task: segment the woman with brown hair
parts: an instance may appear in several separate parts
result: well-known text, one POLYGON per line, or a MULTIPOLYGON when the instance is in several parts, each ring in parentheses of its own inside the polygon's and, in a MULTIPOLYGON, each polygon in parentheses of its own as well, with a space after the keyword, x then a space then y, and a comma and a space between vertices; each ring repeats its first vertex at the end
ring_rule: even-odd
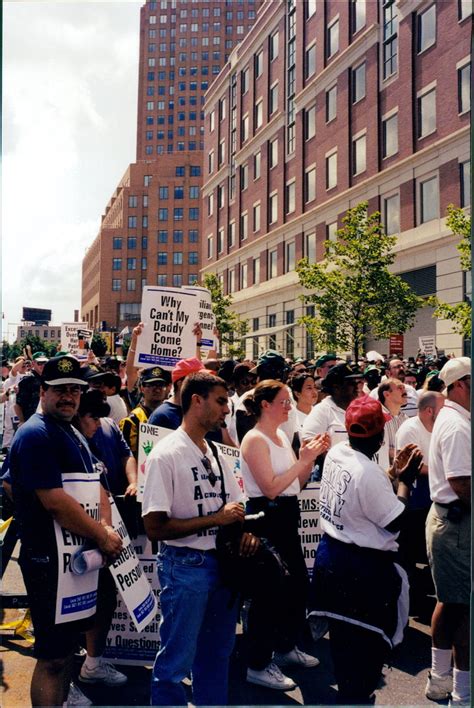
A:
POLYGON ((253 596, 249 612, 247 633, 249 652, 247 678, 249 682, 280 690, 290 690, 297 685, 280 671, 279 666, 296 665, 309 668, 318 665, 318 659, 301 651, 296 644, 301 638, 305 626, 308 577, 298 532, 299 514, 298 493, 309 477, 316 457, 328 449, 328 441, 326 435, 319 435, 307 443, 303 443, 298 461, 285 435, 279 430, 279 426, 287 421, 292 402, 289 390, 285 384, 275 380, 264 380, 256 386, 253 392, 245 400, 246 409, 257 418, 256 426, 244 437, 241 447, 241 464, 245 491, 248 497, 247 510, 250 514, 265 512, 258 534, 267 538, 275 547, 287 567, 288 572, 278 587, 272 588, 272 592, 258 592, 253 596))

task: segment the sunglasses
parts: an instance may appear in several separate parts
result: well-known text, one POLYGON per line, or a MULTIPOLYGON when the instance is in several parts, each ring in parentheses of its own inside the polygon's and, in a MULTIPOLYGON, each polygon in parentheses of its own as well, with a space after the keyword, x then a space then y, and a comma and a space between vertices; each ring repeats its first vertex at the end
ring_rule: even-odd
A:
POLYGON ((201 460, 202 463, 207 473, 207 478, 210 483, 212 487, 214 487, 216 483, 218 478, 214 472, 210 461, 205 455, 201 460))

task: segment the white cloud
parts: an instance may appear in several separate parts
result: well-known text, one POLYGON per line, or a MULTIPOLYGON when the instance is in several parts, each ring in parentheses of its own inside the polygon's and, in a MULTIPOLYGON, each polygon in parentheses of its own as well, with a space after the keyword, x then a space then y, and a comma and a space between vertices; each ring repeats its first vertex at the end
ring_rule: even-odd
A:
POLYGON ((3 182, 3 308, 6 322, 19 322, 23 305, 52 308, 55 323, 71 319, 73 310, 80 307, 81 262, 86 248, 96 236, 104 209, 126 167, 135 158, 136 108, 140 3, 11 2, 4 5, 4 103, 3 182))

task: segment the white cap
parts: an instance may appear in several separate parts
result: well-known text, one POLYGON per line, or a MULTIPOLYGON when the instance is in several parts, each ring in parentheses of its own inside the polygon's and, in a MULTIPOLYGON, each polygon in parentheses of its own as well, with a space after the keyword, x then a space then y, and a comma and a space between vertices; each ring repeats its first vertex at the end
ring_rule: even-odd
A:
POLYGON ((439 378, 444 382, 447 388, 452 384, 466 376, 471 375, 471 359, 468 357, 458 357, 451 359, 444 365, 439 374, 439 378))

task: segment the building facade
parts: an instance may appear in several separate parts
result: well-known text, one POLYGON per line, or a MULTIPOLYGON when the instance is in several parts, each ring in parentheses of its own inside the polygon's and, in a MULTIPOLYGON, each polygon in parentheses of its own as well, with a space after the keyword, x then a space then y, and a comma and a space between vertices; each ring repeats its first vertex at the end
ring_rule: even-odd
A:
MULTIPOLYGON (((471 3, 455 0, 436 2, 429 0, 276 0, 263 4, 253 29, 230 55, 229 61, 206 95, 202 270, 219 274, 225 293, 232 293, 234 309, 250 323, 245 352, 253 358, 270 346, 291 357, 314 356, 314 345, 297 319, 312 312, 303 305, 295 265, 303 256, 314 262, 323 258, 325 239, 333 239, 348 208, 367 200, 369 212, 380 211, 386 232, 398 236, 394 269, 421 295, 434 295, 451 304, 470 296, 470 288, 461 272, 455 238, 446 226, 447 204, 470 208, 470 79, 471 3)), ((416 355, 419 336, 435 335, 439 350, 461 354, 463 342, 446 321, 433 319, 431 307, 419 310, 415 327, 405 334, 404 355, 416 355)), ((367 342, 387 353, 387 342, 367 342)))
POLYGON ((198 280, 201 266, 201 196, 204 137, 204 94, 223 67, 230 53, 253 26, 261 0, 148 0, 141 9, 136 162, 129 166, 106 207, 99 233, 89 248, 83 261, 81 317, 93 328, 119 330, 139 321, 143 285, 178 286, 192 284, 198 280))

